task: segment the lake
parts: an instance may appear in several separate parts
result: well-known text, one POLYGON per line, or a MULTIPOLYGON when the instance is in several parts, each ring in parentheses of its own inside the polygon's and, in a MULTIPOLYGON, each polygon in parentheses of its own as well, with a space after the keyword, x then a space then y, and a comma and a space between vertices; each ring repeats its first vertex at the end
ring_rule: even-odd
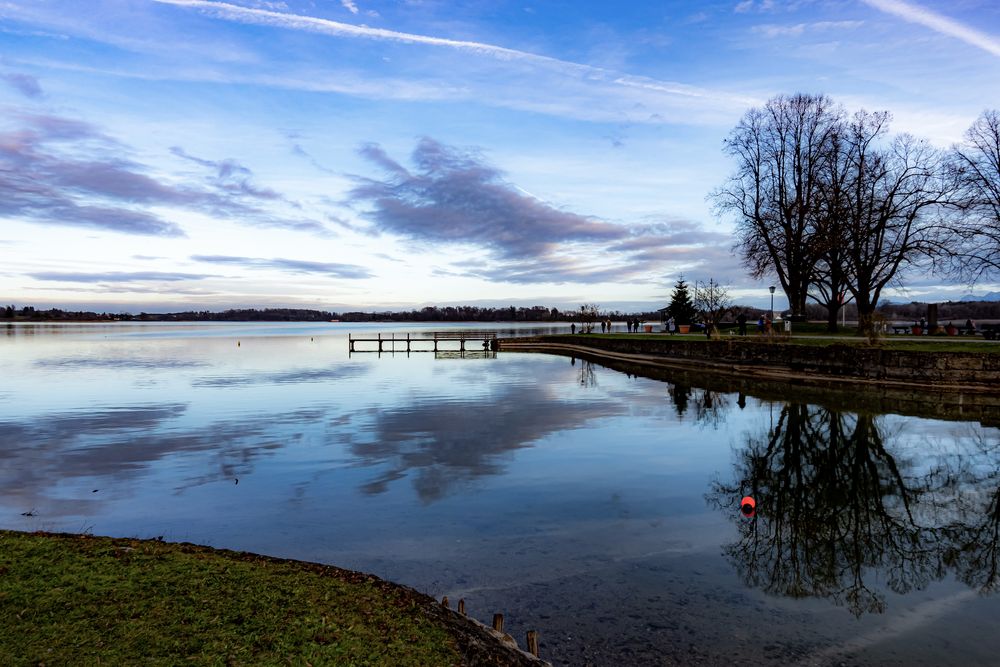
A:
POLYGON ((830 395, 793 386, 755 389, 753 383, 681 372, 645 377, 632 368, 561 356, 523 354, 348 353, 347 334, 420 334, 439 329, 481 327, 513 334, 568 330, 568 325, 280 323, 109 323, 5 326, 0 342, 0 526, 11 529, 76 532, 182 541, 320 562, 367 571, 436 596, 465 599, 469 614, 487 623, 498 610, 522 646, 527 629, 540 631, 542 657, 561 665, 746 664, 995 665, 1000 637, 994 630, 1000 607, 996 592, 1000 554, 1000 433, 988 411, 941 418, 865 411, 860 390, 830 395), (750 519, 740 513, 740 497, 754 495, 759 513, 750 519))

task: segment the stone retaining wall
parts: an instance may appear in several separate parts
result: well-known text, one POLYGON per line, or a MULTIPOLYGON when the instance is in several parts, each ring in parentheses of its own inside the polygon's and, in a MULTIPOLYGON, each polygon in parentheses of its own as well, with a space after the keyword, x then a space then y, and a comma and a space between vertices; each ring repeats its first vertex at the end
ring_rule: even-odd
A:
POLYGON ((854 378, 867 381, 936 386, 944 385, 977 386, 1000 389, 1000 354, 986 354, 971 352, 944 352, 910 351, 843 345, 813 346, 782 342, 769 343, 758 340, 725 339, 721 340, 679 340, 668 337, 632 338, 595 337, 575 335, 555 335, 526 339, 512 339, 501 342, 501 349, 523 349, 548 345, 578 347, 621 354, 658 357, 665 361, 675 361, 692 367, 700 362, 714 366, 729 365, 735 368, 785 370, 795 376, 819 376, 844 380, 854 378))

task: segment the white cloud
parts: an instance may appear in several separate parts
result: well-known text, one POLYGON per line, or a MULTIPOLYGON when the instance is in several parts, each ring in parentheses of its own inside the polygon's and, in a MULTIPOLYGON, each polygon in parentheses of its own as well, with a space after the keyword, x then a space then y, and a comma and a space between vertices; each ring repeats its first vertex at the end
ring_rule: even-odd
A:
POLYGON ((969 45, 982 49, 996 56, 1000 56, 1000 38, 978 30, 925 8, 899 0, 862 0, 868 5, 886 13, 897 16, 909 22, 922 25, 942 34, 956 38, 969 45))
POLYGON ((859 28, 864 25, 864 21, 847 20, 843 21, 825 21, 809 23, 801 23, 790 25, 765 24, 752 27, 752 32, 771 38, 783 36, 800 36, 807 32, 822 32, 834 30, 847 30, 859 28))
POLYGON ((774 0, 760 0, 759 2, 755 2, 755 0, 743 0, 736 5, 734 9, 735 13, 746 13, 754 10, 762 12, 766 12, 774 9, 774 0))
POLYGON ((214 17, 234 22, 275 27, 340 37, 351 37, 458 49, 508 62, 517 61, 552 70, 567 76, 573 76, 591 82, 604 82, 626 87, 650 90, 675 96, 713 100, 738 110, 758 101, 745 97, 673 82, 661 81, 645 77, 627 75, 602 68, 481 42, 443 38, 346 23, 309 16, 275 12, 238 6, 213 0, 153 0, 158 3, 203 10, 214 17))
POLYGON ((356 4, 351 0, 340 0, 343 7, 356 16, 360 12, 356 4))

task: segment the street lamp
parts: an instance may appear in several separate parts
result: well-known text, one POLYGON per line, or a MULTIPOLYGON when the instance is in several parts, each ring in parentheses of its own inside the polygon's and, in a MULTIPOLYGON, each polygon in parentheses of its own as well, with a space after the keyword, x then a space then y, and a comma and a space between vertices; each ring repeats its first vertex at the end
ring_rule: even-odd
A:
POLYGON ((774 294, 776 289, 777 288, 773 285, 769 287, 769 291, 771 296, 770 319, 773 323, 774 320, 773 307, 774 294))

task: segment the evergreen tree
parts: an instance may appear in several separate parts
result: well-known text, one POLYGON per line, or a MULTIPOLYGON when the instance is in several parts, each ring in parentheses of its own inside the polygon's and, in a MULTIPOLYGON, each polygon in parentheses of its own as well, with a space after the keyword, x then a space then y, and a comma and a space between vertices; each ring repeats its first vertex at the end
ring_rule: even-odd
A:
POLYGON ((674 288, 668 308, 669 315, 673 317, 677 325, 683 324, 688 325, 694 322, 696 318, 697 312, 692 300, 687 283, 684 281, 683 276, 680 276, 674 288))

